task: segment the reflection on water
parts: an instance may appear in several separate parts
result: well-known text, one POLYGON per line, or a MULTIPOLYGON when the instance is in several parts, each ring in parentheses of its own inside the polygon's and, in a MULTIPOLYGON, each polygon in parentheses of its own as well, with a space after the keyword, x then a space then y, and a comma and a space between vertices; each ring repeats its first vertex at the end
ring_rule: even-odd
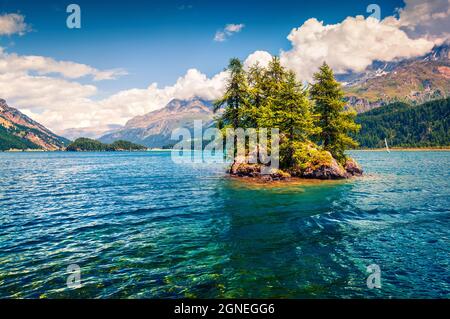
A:
POLYGON ((57 297, 150 298, 210 297, 277 297, 300 298, 381 297, 385 298, 450 297, 449 258, 449 233, 450 217, 448 188, 450 156, 449 152, 354 152, 355 156, 368 172, 364 178, 337 182, 305 182, 264 185, 223 178, 223 166, 174 165, 170 160, 170 153, 0 153, 0 297, 53 298, 57 297), (366 267, 374 262, 381 267, 382 289, 369 290, 366 285, 366 267), (66 287, 67 267, 74 263, 81 267, 82 288, 73 290, 66 287))

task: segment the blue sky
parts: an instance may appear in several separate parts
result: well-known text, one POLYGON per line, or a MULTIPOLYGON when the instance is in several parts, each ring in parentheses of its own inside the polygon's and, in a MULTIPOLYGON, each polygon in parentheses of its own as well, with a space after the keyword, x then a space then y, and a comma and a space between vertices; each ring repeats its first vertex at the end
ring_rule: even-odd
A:
MULTIPOLYGON (((72 1, 80 5, 82 13, 82 29, 67 29, 65 22, 68 15, 65 10, 70 1, 47 0, 41 1, 27 0, 1 1, 0 13, 18 12, 26 17, 26 22, 32 26, 33 31, 23 36, 2 37, 0 45, 8 51, 14 51, 20 54, 49 56, 59 60, 69 60, 94 66, 99 69, 124 68, 130 74, 114 81, 103 81, 97 85, 105 95, 121 89, 127 89, 137 87, 145 87, 154 82, 164 85, 172 84, 190 68, 195 68, 210 76, 222 70, 231 56, 244 58, 256 50, 264 50, 277 55, 280 49, 288 50, 291 44, 286 38, 292 28, 301 26, 306 19, 314 17, 328 24, 338 23, 348 16, 362 15, 367 16, 366 7, 374 0, 340 1, 327 1, 323 0, 309 1, 216 1, 212 0, 168 1, 145 1, 139 0, 117 1, 72 1), (217 42, 213 40, 215 32, 231 23, 242 23, 246 25, 241 32, 231 37, 226 42, 217 42)), ((402 7, 402 1, 376 1, 381 8, 382 17, 393 14, 395 7, 402 7)))
POLYGON ((186 99, 195 96, 211 100, 219 98, 225 89, 228 73, 223 71, 231 57, 239 57, 247 67, 255 62, 266 63, 275 55, 279 55, 283 66, 293 71, 300 81, 311 81, 312 75, 325 60, 338 73, 361 72, 374 61, 391 61, 425 55, 436 45, 450 39, 450 13, 448 0, 365 0, 343 1, 317 0, 313 1, 257 0, 225 1, 205 0, 157 0, 153 1, 131 0, 124 1, 60 0, 0 0, 0 97, 32 118, 57 132, 70 128, 100 128, 110 124, 124 124, 131 118, 162 108, 173 98, 186 99), (72 1, 81 7, 81 29, 70 29, 66 27, 67 7, 72 1), (381 13, 380 19, 370 18, 366 8, 374 2, 379 6, 381 13), (225 35, 226 41, 216 41, 225 35), (217 32, 222 32, 222 36, 216 37, 217 32))

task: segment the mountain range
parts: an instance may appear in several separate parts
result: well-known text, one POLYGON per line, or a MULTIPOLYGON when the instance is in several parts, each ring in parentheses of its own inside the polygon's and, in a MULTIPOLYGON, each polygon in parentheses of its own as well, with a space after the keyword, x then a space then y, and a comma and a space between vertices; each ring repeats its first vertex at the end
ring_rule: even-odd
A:
MULTIPOLYGON (((60 132, 65 137, 60 137, 14 108, 8 106, 4 100, 0 99, 0 150, 5 150, 13 148, 22 149, 34 149, 57 150, 65 148, 69 141, 81 137, 86 137, 98 139, 104 143, 112 143, 119 140, 124 140, 154 148, 168 147, 176 143, 171 137, 172 131, 176 128, 183 127, 193 131, 194 120, 202 120, 205 128, 214 124, 213 102, 196 97, 186 100, 174 99, 161 109, 130 119, 124 126, 114 125, 107 125, 103 127, 70 129, 60 132)), ((450 93, 450 46, 448 42, 436 47, 429 53, 423 56, 391 62, 384 62, 376 61, 363 72, 355 73, 337 74, 337 78, 343 85, 348 105, 354 107, 358 113, 362 113, 397 102, 402 102, 412 106, 419 105, 425 102, 448 97, 450 93)))
POLYGON ((7 105, 6 101, 0 98, 0 151, 12 149, 30 149, 55 150, 63 149, 70 141, 65 138, 58 136, 42 125, 38 123, 16 109, 7 105))
POLYGON ((357 73, 350 73, 337 75, 337 79, 344 84, 344 89, 346 93, 346 98, 349 105, 355 108, 358 113, 364 112, 377 107, 400 101, 413 104, 420 104, 431 100, 448 97, 450 94, 450 46, 447 42, 441 45, 434 47, 431 52, 423 56, 391 62, 384 62, 376 61, 363 72, 357 73))
POLYGON ((196 97, 191 99, 185 100, 175 99, 168 103, 164 108, 148 113, 144 115, 135 117, 129 120, 124 127, 114 132, 102 136, 99 140, 104 143, 111 143, 117 140, 125 140, 144 145, 153 148, 159 148, 169 146, 177 142, 171 139, 171 134, 174 129, 183 127, 193 131, 194 120, 201 120, 204 128, 214 125, 214 114, 212 101, 207 101, 196 97))
MULTIPOLYGON (((437 99, 448 97, 450 93, 450 46, 447 42, 439 46, 434 47, 432 51, 424 56, 391 62, 384 62, 376 61, 363 72, 337 75, 337 79, 344 84, 344 89, 348 105, 356 109, 358 113, 364 112, 399 101, 414 105, 437 99)), ((131 119, 123 128, 106 134, 99 139, 103 142, 108 143, 122 139, 145 145, 149 147, 163 147, 175 143, 169 139, 173 128, 182 127, 192 129, 194 119, 202 119, 206 127, 211 125, 214 117, 212 110, 212 101, 206 101, 199 98, 194 98, 189 100, 181 100, 175 99, 162 109, 131 119)))

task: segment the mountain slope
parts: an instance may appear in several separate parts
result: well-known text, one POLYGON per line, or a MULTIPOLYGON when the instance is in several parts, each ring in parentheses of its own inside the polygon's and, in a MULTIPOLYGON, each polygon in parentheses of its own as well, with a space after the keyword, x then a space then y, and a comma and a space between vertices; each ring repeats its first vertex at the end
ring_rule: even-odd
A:
POLYGON ((177 128, 186 128, 192 131, 194 124, 194 120, 202 120, 204 128, 212 125, 214 114, 212 108, 212 103, 198 98, 193 98, 188 100, 183 100, 175 99, 168 103, 164 108, 139 116, 133 118, 127 122, 124 128, 106 135, 102 136, 99 140, 105 143, 111 143, 118 140, 125 140, 144 145, 148 147, 162 147, 173 144, 177 141, 171 140, 172 131, 177 128))
POLYGON ((421 57, 387 63, 376 61, 366 71, 359 74, 350 74, 337 76, 341 82, 347 82, 344 88, 349 104, 355 108, 358 112, 362 112, 394 102, 401 101, 413 104, 418 104, 433 100, 450 96, 450 47, 448 43, 434 48, 429 54, 421 57))
POLYGON ((427 102, 417 106, 413 106, 403 103, 394 103, 390 105, 377 108, 361 114, 357 115, 357 122, 361 124, 362 128, 356 138, 362 148, 377 148, 385 146, 384 139, 386 138, 390 146, 409 147, 450 146, 450 98, 427 102))
POLYGON ((2 151, 10 149, 32 149, 55 150, 62 149, 69 141, 66 139, 58 136, 40 124, 31 119, 27 116, 16 109, 8 106, 5 100, 0 99, 0 150, 2 151))

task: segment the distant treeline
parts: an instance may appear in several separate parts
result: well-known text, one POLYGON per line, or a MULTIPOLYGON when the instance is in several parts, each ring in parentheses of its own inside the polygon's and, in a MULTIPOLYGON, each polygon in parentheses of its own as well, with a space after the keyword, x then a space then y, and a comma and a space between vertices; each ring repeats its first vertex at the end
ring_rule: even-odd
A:
POLYGON ((389 146, 402 147, 425 147, 450 146, 450 98, 426 102, 425 104, 414 106, 403 103, 395 103, 366 112, 358 115, 356 121, 362 127, 359 133, 355 134, 355 137, 359 143, 361 148, 376 148, 385 147, 384 139, 387 139, 389 146))
POLYGON ((99 141, 87 138, 78 138, 73 142, 65 149, 68 151, 121 151, 134 150, 132 151, 141 150, 145 150, 148 149, 144 146, 121 140, 115 142, 111 144, 107 144, 99 142, 99 141))

